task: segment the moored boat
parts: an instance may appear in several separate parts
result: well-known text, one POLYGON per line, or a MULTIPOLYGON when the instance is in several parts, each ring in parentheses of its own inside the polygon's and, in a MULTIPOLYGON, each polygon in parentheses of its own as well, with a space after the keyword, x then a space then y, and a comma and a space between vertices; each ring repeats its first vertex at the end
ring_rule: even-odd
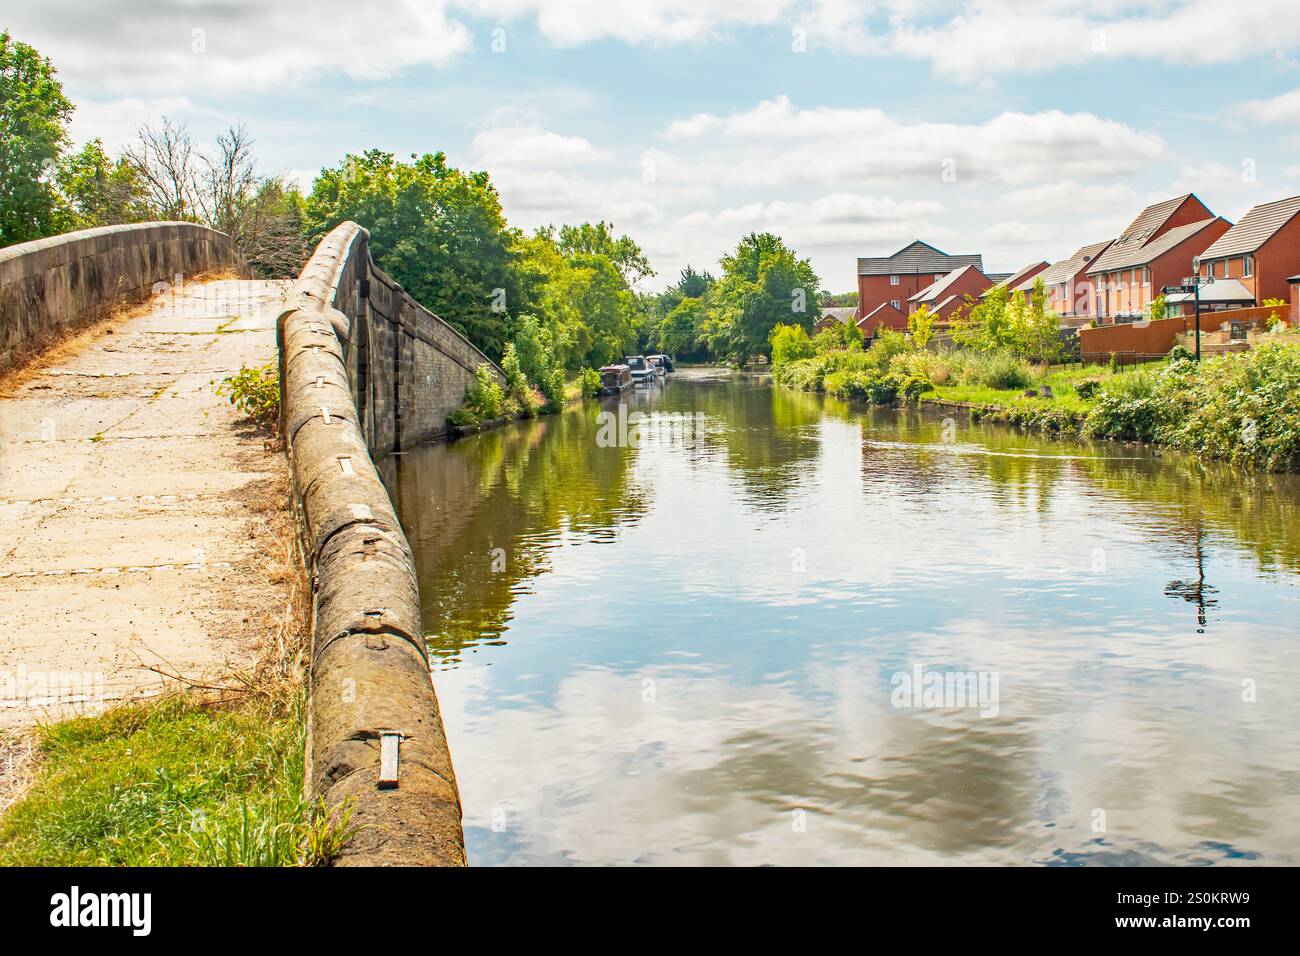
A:
POLYGON ((610 395, 620 393, 630 387, 633 382, 630 367, 624 364, 615 364, 602 367, 599 371, 602 383, 600 395, 610 395))

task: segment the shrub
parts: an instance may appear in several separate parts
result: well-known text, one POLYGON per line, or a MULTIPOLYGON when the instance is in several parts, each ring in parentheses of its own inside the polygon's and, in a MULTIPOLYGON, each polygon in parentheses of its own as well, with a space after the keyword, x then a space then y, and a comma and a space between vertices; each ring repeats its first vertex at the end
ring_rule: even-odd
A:
POLYGON ((461 407, 448 416, 448 422, 453 425, 464 425, 475 424, 501 417, 505 406, 506 396, 501 386, 485 362, 476 368, 474 384, 467 390, 465 400, 461 407))
POLYGON ((251 368, 243 365, 237 373, 223 379, 217 388, 217 394, 228 396, 230 404, 242 411, 260 428, 273 435, 278 432, 280 415, 280 387, 277 364, 269 363, 263 366, 251 368))
POLYGON ((802 326, 777 324, 772 329, 769 337, 771 366, 775 369, 794 361, 812 357, 815 353, 815 349, 806 331, 802 326))
POLYGON ((826 367, 822 358, 806 358, 786 363, 773 369, 773 380, 778 384, 806 391, 818 391, 822 389, 826 367))
POLYGON ((889 365, 890 373, 901 380, 912 378, 924 380, 928 385, 940 386, 947 383, 953 375, 954 356, 926 351, 911 351, 894 356, 889 365))
POLYGON ((1136 372, 1130 375, 1114 377, 1102 386, 1099 399, 1089 413, 1085 428, 1086 433, 1094 437, 1124 440, 1153 441, 1161 424, 1163 413, 1160 400, 1156 397, 1156 376, 1148 372, 1136 372))
POLYGON ((887 369, 895 356, 909 352, 913 350, 913 345, 902 332, 886 328, 880 328, 871 347, 867 353, 872 359, 876 367, 882 369, 887 369))
POLYGON ((977 384, 990 388, 1003 390, 1027 388, 1034 383, 1034 371, 1025 360, 1008 351, 1001 350, 982 353, 973 353, 966 356, 966 364, 963 375, 968 384, 977 384))
POLYGON ((603 385, 600 374, 595 370, 588 367, 581 370, 578 379, 578 383, 580 392, 583 396, 590 397, 598 395, 603 385))
POLYGON ((1182 342, 1176 342, 1168 353, 1168 357, 1171 362, 1183 360, 1190 360, 1194 359, 1194 354, 1182 342))
POLYGON ((1102 384, 1101 380, 1096 378, 1090 378, 1078 382, 1075 386, 1076 393, 1081 399, 1088 400, 1094 398, 1097 394, 1102 384))

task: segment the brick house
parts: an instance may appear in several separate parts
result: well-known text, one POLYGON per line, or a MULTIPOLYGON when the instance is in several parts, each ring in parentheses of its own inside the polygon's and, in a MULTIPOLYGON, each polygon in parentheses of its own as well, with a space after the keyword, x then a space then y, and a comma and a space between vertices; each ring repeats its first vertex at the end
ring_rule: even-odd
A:
MULTIPOLYGON (((1268 299, 1290 300, 1289 278, 1300 269, 1300 196, 1255 206, 1211 245, 1200 254, 1199 276, 1212 276, 1217 280, 1235 280, 1249 297, 1244 306, 1260 306, 1268 299)), ((1212 290, 1213 286, 1205 286, 1202 293, 1212 290)))
POLYGON ((1032 290, 1035 278, 1049 268, 1049 264, 1045 261, 1040 261, 1023 267, 1007 276, 996 280, 991 276, 987 276, 994 283, 980 295, 982 299, 995 289, 1005 287, 1013 291, 1032 290))
POLYGON ((915 312, 922 306, 928 306, 935 319, 937 326, 944 326, 951 323, 955 314, 966 307, 967 297, 976 299, 993 284, 975 265, 966 265, 949 273, 915 294, 908 301, 908 314, 915 312))
POLYGON ((1163 286, 1181 284, 1184 278, 1192 274, 1192 259, 1202 253, 1231 227, 1230 223, 1214 214, 1192 193, 1148 206, 1106 250, 1093 261, 1086 273, 1094 287, 1097 321, 1102 324, 1139 320, 1163 286))
POLYGON ((864 336, 873 336, 882 327, 900 331, 908 331, 908 316, 901 309, 888 302, 878 306, 867 315, 857 321, 858 328, 863 332, 864 336))
POLYGON ((1111 240, 1083 246, 1067 259, 1054 263, 1027 282, 1017 286, 1017 290, 1029 294, 1037 278, 1041 278, 1045 284, 1049 308, 1061 318, 1063 325, 1072 327, 1084 324, 1095 316, 1095 297, 1093 284, 1086 275, 1091 263, 1109 247, 1111 240))
POLYGON ((922 241, 916 240, 888 257, 858 258, 858 284, 859 300, 856 318, 860 320, 874 312, 879 306, 887 304, 905 314, 908 310, 906 304, 912 296, 954 270, 970 265, 982 271, 982 255, 949 255, 922 241))

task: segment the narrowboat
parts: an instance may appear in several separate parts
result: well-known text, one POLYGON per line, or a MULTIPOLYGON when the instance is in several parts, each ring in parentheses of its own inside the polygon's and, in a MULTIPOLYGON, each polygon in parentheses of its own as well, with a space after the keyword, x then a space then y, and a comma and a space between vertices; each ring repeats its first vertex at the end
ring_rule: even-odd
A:
POLYGON ((624 364, 616 364, 602 367, 599 371, 602 383, 600 395, 609 395, 621 393, 632 385, 632 377, 630 368, 624 364))

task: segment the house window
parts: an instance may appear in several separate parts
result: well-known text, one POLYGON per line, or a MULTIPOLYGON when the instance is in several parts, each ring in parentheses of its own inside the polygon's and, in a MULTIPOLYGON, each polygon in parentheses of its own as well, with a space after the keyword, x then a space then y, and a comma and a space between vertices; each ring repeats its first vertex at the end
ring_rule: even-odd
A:
POLYGON ((1242 273, 1243 277, 1251 277, 1253 261, 1251 256, 1247 255, 1242 257, 1242 273))
POLYGON ((898 275, 890 275, 890 284, 894 286, 899 285, 900 280, 898 275))
POLYGON ((1149 267, 1144 267, 1143 272, 1143 286, 1150 286, 1151 280, 1151 275, 1149 267))
POLYGON ((901 311, 900 304, 900 300, 891 300, 891 305, 892 307, 901 311))

